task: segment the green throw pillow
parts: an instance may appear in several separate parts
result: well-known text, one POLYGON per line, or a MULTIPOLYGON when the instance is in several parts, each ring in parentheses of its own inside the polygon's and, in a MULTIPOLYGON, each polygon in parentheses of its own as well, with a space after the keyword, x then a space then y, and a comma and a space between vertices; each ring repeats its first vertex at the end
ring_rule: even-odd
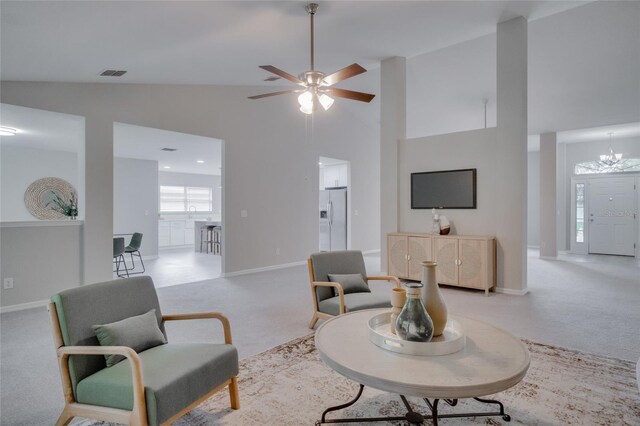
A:
MULTIPOLYGON (((155 308, 144 314, 128 318, 108 324, 91 326, 102 346, 123 346, 130 347, 138 353, 150 348, 168 343, 158 325, 155 308)), ((107 367, 111 367, 126 358, 121 355, 114 354, 105 356, 107 367)))
MULTIPOLYGON (((367 292, 371 292, 370 288, 364 280, 361 274, 328 274, 329 281, 334 282, 340 283, 343 289, 345 294, 354 293, 367 292)), ((334 295, 336 296, 339 294, 334 290, 334 295)))

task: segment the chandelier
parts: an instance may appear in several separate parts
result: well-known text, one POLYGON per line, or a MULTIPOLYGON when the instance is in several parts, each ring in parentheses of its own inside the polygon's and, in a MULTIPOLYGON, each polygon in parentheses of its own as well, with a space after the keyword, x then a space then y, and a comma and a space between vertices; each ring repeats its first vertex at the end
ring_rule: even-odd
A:
POLYGON ((622 154, 618 153, 615 153, 612 147, 611 143, 613 135, 613 132, 608 133, 610 138, 609 153, 600 155, 600 163, 607 166, 611 167, 619 163, 622 159, 622 154))

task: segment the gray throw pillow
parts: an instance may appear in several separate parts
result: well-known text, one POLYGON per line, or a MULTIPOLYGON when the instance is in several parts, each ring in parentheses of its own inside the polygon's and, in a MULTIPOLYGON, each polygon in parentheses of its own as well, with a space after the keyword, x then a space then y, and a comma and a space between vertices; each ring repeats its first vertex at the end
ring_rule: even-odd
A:
MULTIPOLYGON (((345 294, 354 293, 367 292, 371 292, 370 288, 364 280, 361 274, 328 274, 329 281, 334 282, 340 283, 343 289, 345 294)), ((334 295, 337 296, 338 292, 334 289, 334 295)))
MULTIPOLYGON (((131 348, 138 353, 150 348, 168 343, 158 325, 155 308, 146 313, 104 325, 94 325, 92 328, 98 339, 101 346, 126 346, 131 348)), ((111 367, 126 358, 121 355, 114 354, 105 356, 107 367, 111 367)))

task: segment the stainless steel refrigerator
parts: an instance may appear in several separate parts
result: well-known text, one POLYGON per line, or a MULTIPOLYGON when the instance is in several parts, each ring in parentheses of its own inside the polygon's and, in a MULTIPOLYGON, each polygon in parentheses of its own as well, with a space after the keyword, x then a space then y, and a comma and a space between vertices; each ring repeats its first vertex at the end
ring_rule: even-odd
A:
POLYGON ((347 246, 347 189, 334 189, 330 190, 320 190, 319 204, 320 218, 319 228, 320 232, 320 251, 346 250, 347 246))

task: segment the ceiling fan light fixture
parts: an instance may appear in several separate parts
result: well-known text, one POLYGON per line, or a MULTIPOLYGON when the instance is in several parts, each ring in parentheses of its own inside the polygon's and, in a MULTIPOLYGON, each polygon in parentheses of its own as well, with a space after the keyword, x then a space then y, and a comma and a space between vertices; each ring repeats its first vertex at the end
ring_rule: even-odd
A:
MULTIPOLYGON (((369 103, 376 96, 366 93, 334 88, 326 90, 333 96, 326 95, 325 89, 347 79, 365 73, 366 69, 356 63, 350 65, 330 74, 315 70, 314 65, 314 17, 318 8, 318 3, 308 3, 305 8, 310 17, 310 69, 296 76, 288 73, 272 65, 262 65, 258 67, 262 69, 303 87, 304 92, 298 96, 301 111, 306 114, 310 114, 319 109, 320 104, 326 112, 333 105, 335 97, 349 99, 369 103)), ((300 93, 300 88, 251 96, 248 99, 260 99, 273 96, 292 93, 300 93)))
POLYGON ((326 94, 323 94, 319 96, 319 101, 325 111, 329 109, 333 104, 334 103, 334 99, 326 94))
POLYGON ((298 101, 301 107, 311 107, 313 103, 313 94, 308 89, 298 96, 298 101))

